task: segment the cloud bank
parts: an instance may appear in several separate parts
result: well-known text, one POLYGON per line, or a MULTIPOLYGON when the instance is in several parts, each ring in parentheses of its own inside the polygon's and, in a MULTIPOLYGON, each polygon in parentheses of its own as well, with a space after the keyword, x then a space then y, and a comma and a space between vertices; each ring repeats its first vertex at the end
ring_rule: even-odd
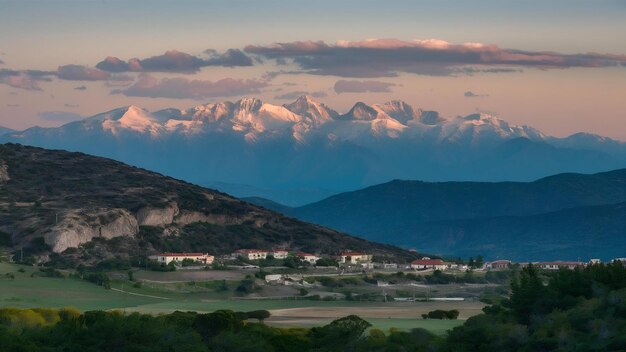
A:
POLYGON ((134 58, 126 61, 111 56, 96 64, 96 68, 108 72, 163 72, 184 73, 189 74, 198 72, 202 67, 211 66, 223 66, 227 67, 244 66, 251 66, 254 64, 252 59, 239 49, 230 49, 221 55, 214 50, 210 49, 204 52, 209 55, 206 59, 175 50, 168 51, 161 55, 143 59, 134 58))
POLYGON ((558 68, 626 66, 626 55, 601 54, 597 53, 567 54, 543 51, 531 51, 501 48, 497 46, 478 43, 454 44, 438 39, 404 41, 396 39, 375 39, 363 41, 340 41, 334 44, 328 44, 322 41, 299 41, 287 43, 277 43, 265 46, 250 45, 245 47, 244 51, 267 59, 277 60, 278 63, 291 62, 308 73, 318 75, 332 75, 344 77, 391 77, 404 73, 439 76, 465 74, 464 70, 465 66, 507 66, 505 73, 524 67, 532 67, 542 69, 554 69, 558 68))

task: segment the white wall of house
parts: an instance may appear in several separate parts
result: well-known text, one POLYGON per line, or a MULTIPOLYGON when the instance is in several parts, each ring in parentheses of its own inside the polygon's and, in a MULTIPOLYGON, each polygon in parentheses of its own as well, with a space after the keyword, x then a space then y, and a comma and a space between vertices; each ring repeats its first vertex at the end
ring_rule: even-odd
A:
POLYGON ((276 259, 283 259, 287 258, 288 254, 288 252, 286 251, 275 251, 268 254, 271 255, 276 259))
POLYGON ((201 256, 195 255, 191 256, 182 254, 176 254, 172 255, 157 255, 156 259, 159 263, 163 263, 167 265, 173 262, 181 262, 186 259, 190 259, 194 261, 200 262, 204 264, 212 264, 214 260, 214 256, 210 255, 199 255, 201 256))

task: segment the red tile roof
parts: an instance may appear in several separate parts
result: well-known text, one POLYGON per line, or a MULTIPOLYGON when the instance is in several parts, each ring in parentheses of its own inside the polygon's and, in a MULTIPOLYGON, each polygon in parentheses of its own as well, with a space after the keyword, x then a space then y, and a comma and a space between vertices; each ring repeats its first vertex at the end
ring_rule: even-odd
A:
POLYGON ((234 252, 238 253, 268 253, 268 251, 256 249, 239 249, 234 252))
POLYGON ((315 256, 315 255, 308 253, 297 253, 296 256, 301 257, 311 256, 315 256))
POLYGON ((365 253, 359 252, 343 252, 339 255, 344 256, 359 256, 366 255, 365 253))
POLYGON ((556 265, 563 266, 576 265, 583 266, 586 264, 582 262, 566 261, 556 261, 554 262, 541 262, 533 263, 533 265, 540 265, 538 266, 545 265, 556 265))
POLYGON ((508 264, 507 265, 511 263, 511 261, 507 260, 499 260, 495 261, 488 263, 490 265, 504 264, 508 264))
POLYGON ((192 257, 198 257, 207 256, 207 254, 203 253, 160 253, 162 254, 158 254, 158 256, 171 257, 176 257, 180 256, 181 257, 185 256, 192 257))
POLYGON ((416 260, 411 263, 413 265, 443 265, 444 263, 444 261, 440 259, 419 259, 421 260, 416 260))

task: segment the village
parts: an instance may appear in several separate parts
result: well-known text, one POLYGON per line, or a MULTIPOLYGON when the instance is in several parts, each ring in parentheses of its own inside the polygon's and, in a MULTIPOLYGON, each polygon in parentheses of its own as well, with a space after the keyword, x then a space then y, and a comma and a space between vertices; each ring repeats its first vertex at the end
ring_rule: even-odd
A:
MULTIPOLYGON (((160 253, 149 258, 161 264, 182 266, 182 263, 194 263, 200 265, 212 265, 217 260, 223 263, 232 263, 237 261, 247 263, 243 268, 258 268, 259 261, 283 260, 291 258, 297 259, 299 268, 310 267, 336 267, 365 270, 380 269, 395 269, 417 271, 435 270, 442 271, 458 271, 463 272, 469 270, 487 271, 523 268, 532 265, 538 269, 551 270, 583 268, 587 266, 602 263, 600 259, 591 259, 587 262, 577 261, 548 261, 526 262, 515 262, 505 259, 483 262, 481 257, 475 262, 471 257, 468 263, 464 263, 460 260, 448 261, 438 258, 423 257, 409 263, 373 262, 374 255, 362 252, 350 251, 344 251, 337 255, 320 255, 303 252, 291 252, 285 249, 264 250, 260 249, 239 249, 228 255, 224 255, 217 258, 207 253, 160 253)), ((610 262, 618 261, 626 264, 626 258, 614 258, 610 262)))

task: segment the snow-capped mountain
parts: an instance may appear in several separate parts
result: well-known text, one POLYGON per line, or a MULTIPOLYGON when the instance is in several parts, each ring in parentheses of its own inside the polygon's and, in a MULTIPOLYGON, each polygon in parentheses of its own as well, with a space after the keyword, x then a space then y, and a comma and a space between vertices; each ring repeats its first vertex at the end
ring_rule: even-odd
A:
MULTIPOLYGON (((112 158, 201 184, 241 184, 266 189, 303 189, 348 190, 397 178, 432 180, 526 180, 565 171, 592 172, 626 166, 626 147, 624 143, 588 134, 578 134, 563 139, 547 136, 530 126, 517 126, 491 115, 475 114, 446 118, 436 112, 416 108, 405 102, 397 101, 370 105, 360 101, 345 113, 341 114, 308 96, 302 96, 291 104, 273 105, 254 98, 200 105, 184 110, 170 108, 153 112, 134 106, 120 108, 55 128, 33 128, 0 136, 0 142, 16 142, 44 147, 74 150, 112 158)), ((239 196, 252 196, 256 194, 235 194, 239 196)))

